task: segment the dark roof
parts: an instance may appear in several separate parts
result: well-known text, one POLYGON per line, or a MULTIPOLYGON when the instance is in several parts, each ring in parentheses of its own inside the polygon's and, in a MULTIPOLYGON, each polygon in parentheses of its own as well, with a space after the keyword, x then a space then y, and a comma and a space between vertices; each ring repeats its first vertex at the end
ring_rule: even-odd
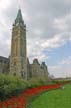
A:
POLYGON ((0 61, 7 61, 5 62, 9 61, 9 59, 5 57, 1 56, 0 57, 0 61))
POLYGON ((9 59, 6 57, 0 56, 0 59, 9 59))
POLYGON ((38 61, 38 59, 34 59, 33 62, 33 64, 37 64, 40 65, 38 61))

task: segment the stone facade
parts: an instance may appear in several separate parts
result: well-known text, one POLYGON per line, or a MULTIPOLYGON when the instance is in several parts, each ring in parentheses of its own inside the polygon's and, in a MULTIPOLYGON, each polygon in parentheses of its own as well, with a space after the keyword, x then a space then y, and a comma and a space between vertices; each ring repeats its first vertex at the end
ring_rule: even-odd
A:
POLYGON ((5 57, 0 56, 0 71, 1 73, 8 72, 9 72, 9 59, 5 57))
POLYGON ((34 59, 32 64, 30 64, 31 68, 30 66, 31 70, 32 79, 33 78, 48 78, 48 70, 46 64, 45 66, 45 62, 41 62, 43 63, 41 65, 38 61, 38 59, 34 59))
POLYGON ((11 54, 9 58, 1 57, 0 58, 0 72, 2 72, 2 73, 7 71, 8 72, 13 75, 17 75, 22 78, 28 80, 34 78, 42 78, 40 77, 44 78, 42 77, 46 78, 44 77, 48 78, 48 70, 46 65, 45 62, 43 62, 40 64, 38 60, 39 59, 34 59, 32 64, 30 64, 28 57, 27 59, 26 40, 26 24, 25 26, 22 16, 20 8, 17 15, 17 16, 13 25, 12 33, 11 46, 11 54))

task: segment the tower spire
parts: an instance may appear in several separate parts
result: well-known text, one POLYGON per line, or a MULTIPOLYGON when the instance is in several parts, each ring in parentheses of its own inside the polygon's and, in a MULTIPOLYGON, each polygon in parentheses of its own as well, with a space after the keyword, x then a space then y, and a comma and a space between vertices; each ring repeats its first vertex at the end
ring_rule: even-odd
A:
POLYGON ((17 16, 15 22, 17 24, 23 24, 23 20, 22 16, 21 9, 19 8, 17 16))

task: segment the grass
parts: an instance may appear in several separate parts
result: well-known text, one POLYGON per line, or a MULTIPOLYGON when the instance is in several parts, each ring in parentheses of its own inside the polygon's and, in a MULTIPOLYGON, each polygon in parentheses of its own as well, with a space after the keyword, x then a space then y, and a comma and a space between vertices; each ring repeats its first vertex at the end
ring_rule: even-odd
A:
POLYGON ((49 91, 48 91, 45 93, 39 96, 39 97, 32 101, 31 106, 31 108, 71 108, 71 85, 65 85, 65 88, 64 89, 60 89, 49 91))

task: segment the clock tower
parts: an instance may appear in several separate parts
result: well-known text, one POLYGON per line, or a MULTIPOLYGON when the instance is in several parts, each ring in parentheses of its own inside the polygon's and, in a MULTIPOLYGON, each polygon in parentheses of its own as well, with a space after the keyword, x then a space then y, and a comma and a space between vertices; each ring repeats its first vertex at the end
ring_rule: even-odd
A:
POLYGON ((13 25, 12 32, 11 48, 10 65, 10 73, 14 75, 17 75, 25 79, 27 79, 27 62, 26 47, 26 24, 25 26, 22 16, 21 11, 19 8, 17 16, 13 25))

